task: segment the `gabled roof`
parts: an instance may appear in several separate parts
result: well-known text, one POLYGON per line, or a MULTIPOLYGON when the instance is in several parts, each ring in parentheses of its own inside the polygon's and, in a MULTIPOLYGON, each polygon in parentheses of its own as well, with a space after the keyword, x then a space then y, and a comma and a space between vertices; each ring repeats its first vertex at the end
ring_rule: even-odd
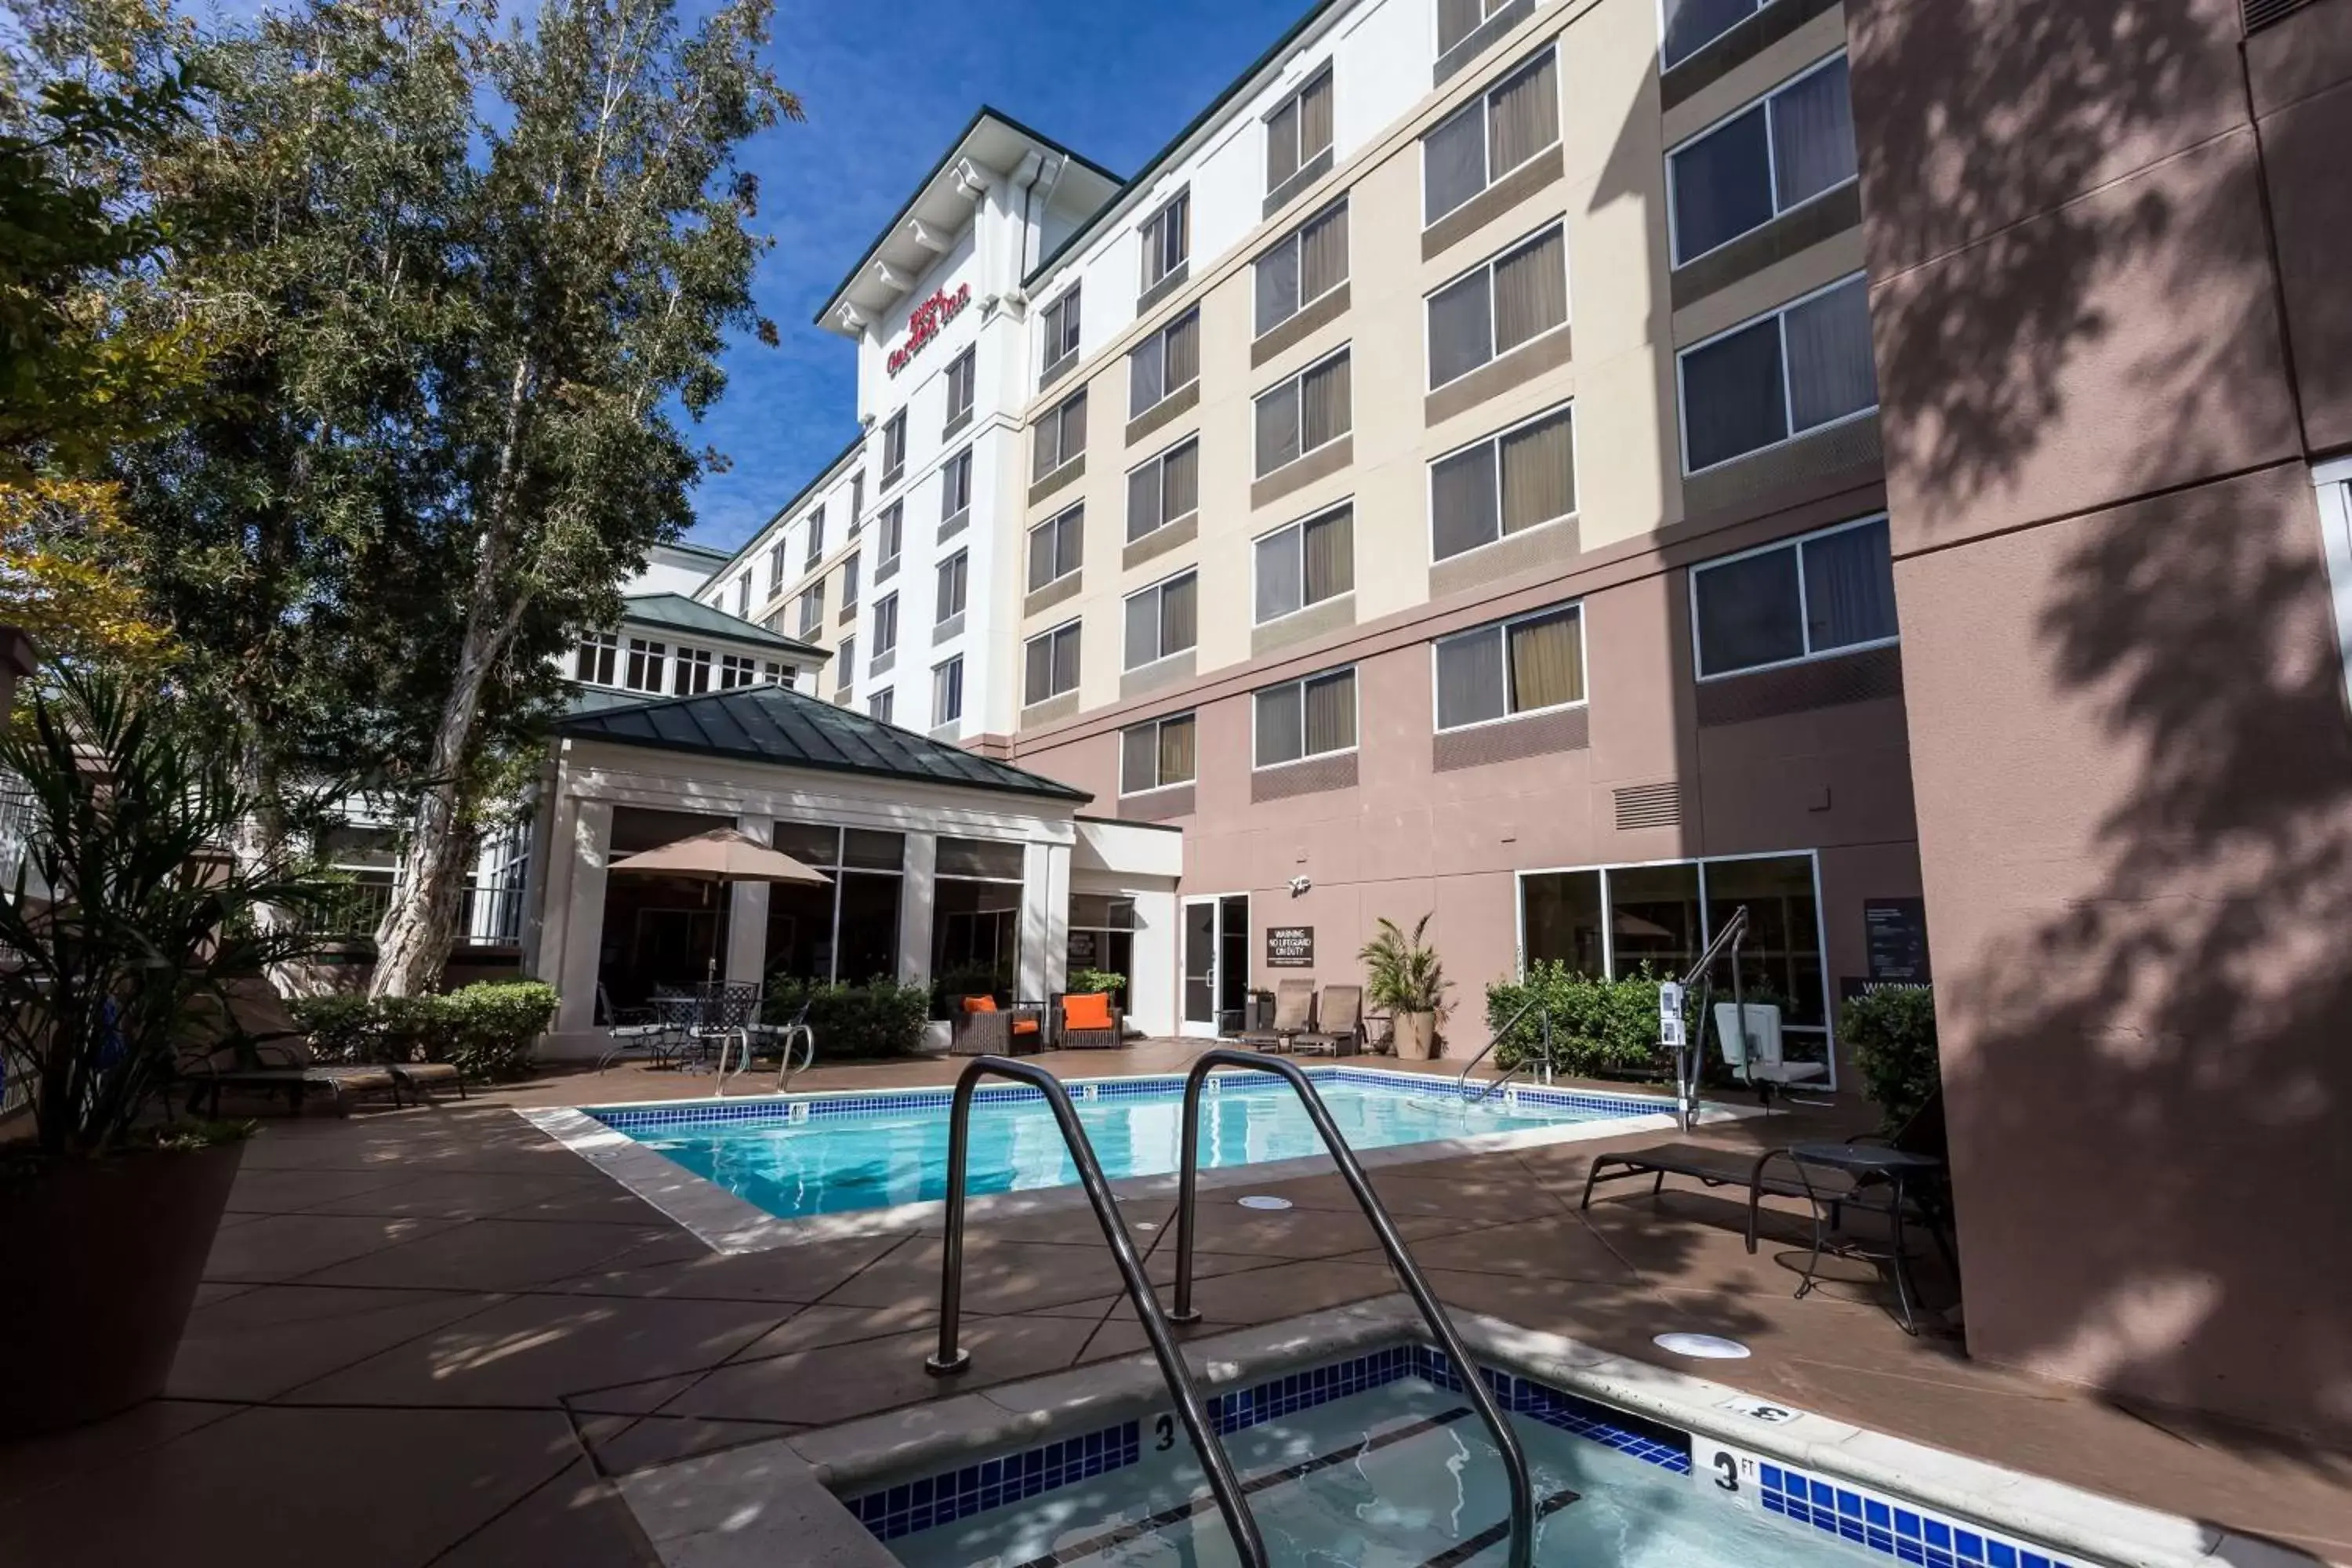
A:
POLYGON ((760 685, 695 696, 651 701, 570 716, 557 722, 558 735, 785 766, 1032 795, 1082 805, 1094 797, 1083 791, 779 685, 760 685))
POLYGON ((804 660, 822 661, 831 657, 826 650, 677 594, 667 592, 626 596, 623 601, 625 621, 757 645, 781 652, 789 652, 804 660))

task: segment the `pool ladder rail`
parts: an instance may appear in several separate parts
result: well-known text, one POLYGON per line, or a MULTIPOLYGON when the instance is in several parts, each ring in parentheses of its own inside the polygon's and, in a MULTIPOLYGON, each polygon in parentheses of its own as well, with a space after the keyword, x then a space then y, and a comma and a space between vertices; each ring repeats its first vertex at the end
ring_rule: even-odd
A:
POLYGON ((1177 1237, 1178 1254, 1174 1311, 1163 1311, 1066 1089, 1053 1075, 1033 1063, 997 1056, 977 1057, 960 1074, 952 1104, 939 1350, 925 1363, 933 1375, 950 1376, 968 1368, 971 1355, 959 1343, 970 1113, 980 1081, 993 1076, 1037 1088, 1051 1109, 1183 1425, 1200 1458, 1243 1568, 1268 1568, 1267 1552, 1242 1487, 1173 1335, 1171 1322, 1195 1323, 1201 1315, 1192 1305, 1200 1101, 1209 1073, 1219 1066, 1280 1076, 1294 1089, 1432 1334, 1459 1374, 1465 1396, 1489 1430, 1507 1472, 1510 1501, 1508 1568, 1531 1568, 1535 1533, 1533 1492, 1525 1454, 1469 1352, 1409 1252, 1310 1079, 1294 1062, 1221 1047, 1197 1058, 1186 1079, 1177 1237))

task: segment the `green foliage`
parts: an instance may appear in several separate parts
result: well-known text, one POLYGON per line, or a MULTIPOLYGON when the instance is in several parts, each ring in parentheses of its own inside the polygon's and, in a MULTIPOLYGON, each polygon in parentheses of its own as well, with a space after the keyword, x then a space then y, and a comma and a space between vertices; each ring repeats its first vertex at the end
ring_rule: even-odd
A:
POLYGON ((0 897, 0 942, 15 961, 0 967, 0 1060, 11 1080, 32 1080, 36 1136, 44 1154, 100 1152, 124 1143, 154 1096, 175 1079, 177 1052, 197 1004, 225 981, 308 952, 315 942, 291 921, 263 917, 300 913, 322 890, 264 844, 236 857, 226 853, 254 809, 226 761, 169 697, 136 695, 102 671, 60 666, 44 671, 26 721, 0 735, 0 766, 22 777, 29 812, 23 858, 0 897))
POLYGON ((1368 1004, 1372 1009, 1395 1014, 1434 1013, 1442 1016, 1449 1010, 1444 997, 1448 987, 1438 954, 1423 939, 1431 915, 1424 912, 1409 936, 1396 924, 1383 916, 1378 920, 1378 932, 1357 954, 1366 970, 1368 1004))
POLYGON ((887 977, 877 977, 861 985, 815 983, 772 975, 762 998, 762 1021, 779 1025, 790 1022, 805 1004, 821 1060, 908 1058, 920 1054, 926 1024, 931 1013, 931 994, 924 986, 902 984, 887 977))
POLYGON ((314 1053, 325 1061, 355 1063, 374 1059, 378 1049, 378 1015, 373 1004, 364 995, 331 994, 292 998, 288 1001, 288 1012, 307 1037, 314 1053))
POLYGON ((1001 1001, 1009 998, 1013 978, 1009 969, 986 964, 970 963, 950 966, 935 977, 930 994, 931 1016, 947 1019, 959 998, 985 994, 997 997, 1001 1001))
POLYGON ((1117 999, 1125 989, 1126 978, 1118 973, 1090 968, 1079 968, 1069 972, 1066 980, 1066 993, 1076 994, 1106 993, 1117 999))
POLYGON ((1504 1068, 1541 1058, 1543 1018, 1549 1011, 1552 1060, 1558 1069, 1575 1076, 1638 1076, 1668 1071, 1672 1058, 1659 1046, 1658 995, 1662 977, 1643 964, 1623 979, 1613 981, 1588 977, 1557 960, 1531 962, 1524 981, 1491 983, 1486 989, 1486 1022, 1491 1032, 1508 1024, 1496 1055, 1504 1068))
POLYGON ((1881 1108, 1883 1129, 1891 1133, 1906 1123, 1940 1086, 1937 1023, 1932 986, 1887 986, 1862 994, 1846 1003, 1839 1015, 1840 1037, 1853 1052, 1871 1098, 1881 1108))
POLYGON ((494 1082, 521 1077, 528 1072, 531 1048, 552 1019, 557 998, 553 987, 537 981, 485 981, 446 994, 410 997, 323 996, 297 999, 289 1008, 320 1056, 344 1061, 425 1060, 451 1062, 468 1077, 494 1082))

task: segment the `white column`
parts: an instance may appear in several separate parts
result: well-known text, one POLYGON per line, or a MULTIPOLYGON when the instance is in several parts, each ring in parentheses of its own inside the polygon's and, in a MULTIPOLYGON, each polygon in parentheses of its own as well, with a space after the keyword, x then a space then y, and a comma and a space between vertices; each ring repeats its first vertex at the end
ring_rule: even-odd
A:
POLYGON ((595 991, 601 967, 602 932, 614 808, 609 801, 582 800, 572 814, 571 832, 556 843, 556 851, 568 859, 570 868, 561 916, 558 1031, 583 1031, 593 1028, 595 991))
POLYGON ((1025 847, 1020 970, 1017 993, 1024 998, 1042 998, 1066 988, 1071 853, 1066 845, 1031 843, 1025 847))
MULTIPOLYGON (((725 963, 725 979, 731 984, 757 983, 764 979, 767 931, 771 889, 767 883, 741 882, 730 886, 730 932, 725 963)), ((735 825, 742 832, 763 844, 772 844, 773 819, 770 816, 739 816, 735 825)))
POLYGON ((912 832, 906 835, 904 868, 901 885, 898 975, 903 984, 927 985, 930 983, 936 881, 936 836, 912 832))

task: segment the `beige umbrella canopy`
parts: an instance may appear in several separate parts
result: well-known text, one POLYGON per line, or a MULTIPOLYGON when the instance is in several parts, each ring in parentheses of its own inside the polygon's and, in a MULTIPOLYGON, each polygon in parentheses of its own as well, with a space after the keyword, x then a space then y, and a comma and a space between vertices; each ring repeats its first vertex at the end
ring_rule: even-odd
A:
MULTIPOLYGON (((738 881, 828 885, 830 877, 735 828, 717 828, 613 861, 607 871, 656 874, 723 885, 738 881)), ((715 927, 708 973, 715 982, 719 961, 715 927)))

